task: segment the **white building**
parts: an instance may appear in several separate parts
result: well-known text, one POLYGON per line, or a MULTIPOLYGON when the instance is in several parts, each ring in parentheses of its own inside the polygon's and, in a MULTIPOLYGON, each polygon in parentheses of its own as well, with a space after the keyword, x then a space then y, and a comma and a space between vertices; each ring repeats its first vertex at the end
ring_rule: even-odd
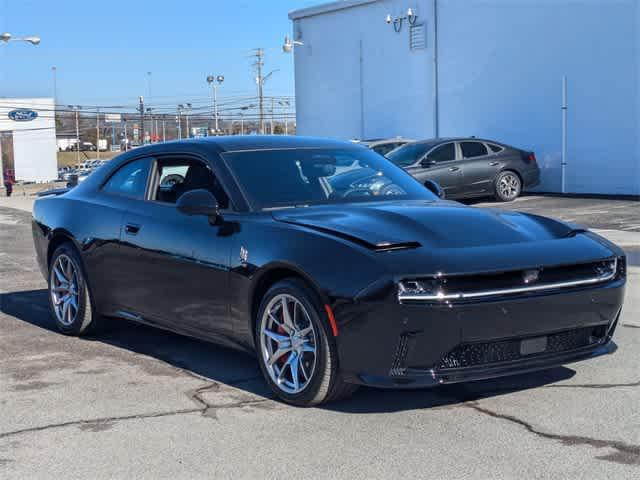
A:
POLYGON ((22 99, 0 98, 0 178, 5 170, 14 170, 15 180, 34 181, 38 182, 52 180, 57 178, 57 151, 55 130, 54 107, 54 100, 50 98, 36 98, 22 99))
POLYGON ((494 139, 536 152, 542 172, 541 191, 561 191, 562 121, 562 78, 567 77, 566 192, 640 195, 640 0, 344 0, 290 12, 294 40, 304 43, 294 47, 298 134, 328 136, 346 139, 403 136, 417 139, 453 136, 476 136, 494 139))

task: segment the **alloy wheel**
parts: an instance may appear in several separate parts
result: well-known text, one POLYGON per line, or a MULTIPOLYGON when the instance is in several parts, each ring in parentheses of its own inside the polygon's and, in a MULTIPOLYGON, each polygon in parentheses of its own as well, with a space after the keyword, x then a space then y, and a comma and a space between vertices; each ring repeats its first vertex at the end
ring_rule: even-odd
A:
POLYGON ((507 173, 500 178, 498 187, 501 195, 503 199, 511 200, 517 197, 520 191, 520 182, 518 178, 513 174, 507 173))
POLYGON ((264 311, 261 321, 260 334, 260 343, 264 364, 270 378, 279 389, 288 394, 297 394, 303 391, 309 384, 315 372, 317 355, 317 340, 315 328, 305 307, 300 301, 290 294, 279 294, 270 300, 264 311))
POLYGON ((60 254, 56 259, 51 270, 50 287, 50 292, 55 314, 59 322, 65 326, 70 326, 74 321, 79 309, 78 275, 77 268, 69 257, 64 254, 60 254))

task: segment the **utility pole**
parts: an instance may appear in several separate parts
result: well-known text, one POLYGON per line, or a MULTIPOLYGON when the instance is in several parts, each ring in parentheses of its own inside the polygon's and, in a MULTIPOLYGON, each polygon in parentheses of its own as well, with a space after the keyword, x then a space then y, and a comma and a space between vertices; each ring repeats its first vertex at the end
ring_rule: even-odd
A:
POLYGON ((146 107, 146 111, 149 116, 151 125, 150 128, 150 143, 153 143, 153 139, 157 134, 157 132, 154 132, 154 120, 153 109, 150 107, 146 107))
POLYGON ((264 50, 261 48, 256 48, 255 51, 255 60, 253 64, 254 68, 256 72, 256 81, 258 90, 259 108, 259 133, 264 135, 264 107, 263 100, 264 102, 263 93, 264 79, 263 75, 264 57, 264 50))
MULTIPOLYGON (((191 138, 191 133, 189 127, 189 115, 191 111, 192 107, 192 103, 187 103, 186 105, 185 112, 186 124, 187 138, 191 138)), ((217 129, 217 124, 216 127, 217 129)))
POLYGON ((176 121, 177 121, 178 137, 180 139, 182 139, 182 124, 181 117, 183 105, 181 104, 177 106, 177 112, 176 121))
POLYGON ((271 135, 275 134, 274 133, 274 112, 275 104, 274 99, 272 96, 271 103, 271 114, 270 125, 271 135))
POLYGON ((79 151, 80 147, 79 136, 79 113, 78 108, 75 109, 76 137, 76 149, 77 154, 76 156, 77 162, 79 165, 79 151))
POLYGON ((96 159, 99 160, 100 158, 100 135, 99 126, 100 128, 99 119, 100 109, 101 108, 97 107, 96 118, 96 159))
POLYGON ((140 114, 140 144, 144 144, 144 98, 143 96, 139 96, 139 105, 138 110, 140 114))
POLYGON ((165 121, 164 117, 163 115, 162 124, 162 131, 163 143, 166 142, 166 138, 165 121))

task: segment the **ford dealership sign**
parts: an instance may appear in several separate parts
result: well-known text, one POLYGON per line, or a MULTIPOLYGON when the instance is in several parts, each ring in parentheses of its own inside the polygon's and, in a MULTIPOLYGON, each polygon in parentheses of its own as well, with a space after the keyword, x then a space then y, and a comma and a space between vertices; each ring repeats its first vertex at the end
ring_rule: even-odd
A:
POLYGON ((28 109, 16 109, 8 112, 8 117, 12 120, 18 122, 22 122, 31 121, 37 118, 38 114, 36 111, 28 109))

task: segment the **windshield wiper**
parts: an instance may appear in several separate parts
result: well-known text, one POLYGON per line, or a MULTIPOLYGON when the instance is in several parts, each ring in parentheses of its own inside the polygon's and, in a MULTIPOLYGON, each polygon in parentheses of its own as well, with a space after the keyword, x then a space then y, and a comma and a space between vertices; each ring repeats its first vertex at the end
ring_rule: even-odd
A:
POLYGON ((297 205, 278 206, 272 207, 268 207, 261 209, 264 211, 270 211, 287 209, 304 208, 311 206, 308 204, 295 204, 297 205))

